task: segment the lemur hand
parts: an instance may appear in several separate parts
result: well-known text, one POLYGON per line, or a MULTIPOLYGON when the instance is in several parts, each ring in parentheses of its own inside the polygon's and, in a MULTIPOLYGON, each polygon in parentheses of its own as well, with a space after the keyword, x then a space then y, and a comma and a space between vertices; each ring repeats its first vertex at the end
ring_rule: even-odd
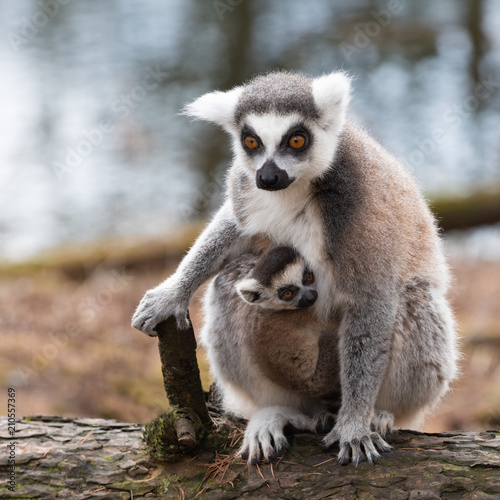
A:
POLYGON ((185 329, 189 327, 190 323, 187 316, 189 301, 189 297, 186 297, 181 288, 174 278, 175 277, 171 277, 163 283, 147 292, 139 304, 132 318, 132 326, 136 329, 150 336, 157 336, 157 332, 153 329, 161 322, 172 316, 176 316, 177 324, 179 329, 185 329))
POLYGON ((379 433, 371 431, 369 424, 365 425, 361 422, 354 419, 344 422, 340 418, 333 429, 324 437, 322 445, 324 450, 328 450, 337 441, 340 449, 338 456, 338 460, 342 465, 346 465, 351 461, 356 465, 361 461, 375 462, 380 456, 380 452, 384 453, 389 451, 393 448, 381 437, 379 433))

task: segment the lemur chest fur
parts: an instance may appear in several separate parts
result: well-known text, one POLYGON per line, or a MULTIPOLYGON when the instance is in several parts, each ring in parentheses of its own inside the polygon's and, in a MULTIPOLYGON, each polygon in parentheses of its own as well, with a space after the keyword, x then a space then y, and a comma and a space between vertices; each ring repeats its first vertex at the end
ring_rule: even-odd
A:
POLYGON ((324 245, 325 239, 325 229, 316 202, 310 194, 308 186, 303 186, 299 184, 286 192, 267 192, 251 187, 245 193, 241 193, 235 205, 235 211, 240 223, 243 233, 247 235, 265 234, 278 245, 286 245, 294 248, 303 255, 307 256, 306 260, 312 271, 318 276, 317 283, 319 296, 315 310, 319 319, 324 319, 329 316, 334 302, 332 296, 335 286, 335 279, 329 263, 324 245))

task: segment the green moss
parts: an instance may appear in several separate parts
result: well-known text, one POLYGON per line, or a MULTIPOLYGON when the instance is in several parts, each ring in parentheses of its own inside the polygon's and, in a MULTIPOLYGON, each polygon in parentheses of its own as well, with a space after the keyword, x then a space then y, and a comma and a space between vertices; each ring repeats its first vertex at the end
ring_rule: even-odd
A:
POLYGON ((168 462, 175 462, 181 459, 184 455, 193 453, 201 449, 212 452, 224 450, 224 453, 230 453, 239 446, 229 447, 229 429, 222 427, 216 432, 208 432, 203 426, 198 416, 189 408, 172 408, 150 423, 145 425, 143 434, 150 456, 156 460, 168 462), (179 418, 189 418, 194 424, 197 440, 200 445, 196 448, 189 448, 179 443, 177 437, 175 429, 175 424, 179 418))
POLYGON ((160 487, 158 493, 165 494, 167 493, 171 485, 178 482, 180 478, 176 475, 170 475, 172 476, 167 475, 167 476, 162 478, 160 487))
POLYGON ((179 418, 189 418, 194 424, 197 435, 198 442, 201 443, 205 433, 199 417, 190 408, 181 409, 173 408, 161 415, 150 423, 145 425, 143 435, 151 455, 155 459, 160 461, 173 462, 177 461, 184 455, 193 450, 179 443, 177 437, 175 429, 175 425, 179 418))

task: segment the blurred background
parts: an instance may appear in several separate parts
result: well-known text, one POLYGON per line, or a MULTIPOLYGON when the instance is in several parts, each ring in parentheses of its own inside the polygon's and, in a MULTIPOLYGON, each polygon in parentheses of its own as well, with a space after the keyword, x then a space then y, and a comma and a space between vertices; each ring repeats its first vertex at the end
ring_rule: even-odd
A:
MULTIPOLYGON (((17 388, 17 415, 46 413, 148 422, 166 407, 156 342, 130 328, 130 316, 145 291, 167 277, 222 199, 225 172, 230 160, 229 141, 219 129, 177 115, 183 104, 212 89, 225 90, 269 69, 300 70, 314 76, 342 68, 355 77, 351 116, 412 170, 439 218, 455 278, 450 295, 459 321, 464 356, 461 379, 427 423, 426 430, 500 428, 500 4, 494 0, 439 1, 295 0, 268 2, 261 0, 129 0, 21 0, 0 5, 0 90, 3 95, 0 148, 0 386, 17 388)), ((196 329, 200 327, 199 292, 190 306, 196 329)), ((203 352, 199 354, 205 388, 211 383, 203 352)))

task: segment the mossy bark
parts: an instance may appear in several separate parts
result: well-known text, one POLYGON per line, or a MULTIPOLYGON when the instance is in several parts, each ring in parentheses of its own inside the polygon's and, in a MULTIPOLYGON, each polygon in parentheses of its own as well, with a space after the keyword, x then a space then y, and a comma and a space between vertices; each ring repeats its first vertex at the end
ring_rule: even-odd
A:
POLYGON ((199 369, 196 357, 196 341, 194 331, 192 327, 185 330, 177 330, 176 319, 172 317, 156 326, 165 391, 171 407, 176 408, 191 408, 198 416, 204 426, 210 427, 211 423, 203 393, 199 369))
POLYGON ((196 342, 193 327, 181 331, 177 327, 175 318, 170 318, 157 326, 158 342, 165 390, 170 406, 169 410, 144 427, 144 437, 153 459, 173 462, 180 459, 183 455, 205 444, 206 438, 212 429, 212 422, 208 412, 202 387, 200 374, 196 356, 196 342))
POLYGON ((224 499, 319 499, 330 498, 359 499, 500 499, 500 431, 430 434, 402 431, 387 438, 395 450, 384 455, 378 463, 341 466, 336 461, 336 450, 321 452, 321 435, 299 434, 290 438, 291 449, 275 463, 249 468, 245 462, 231 457, 232 446, 221 447, 214 465, 214 452, 202 451, 187 457, 176 463, 159 462, 150 458, 142 436, 143 426, 100 419, 75 419, 55 417, 33 417, 28 421, 17 421, 15 437, 8 435, 8 418, 0 416, 0 444, 4 449, 14 439, 16 443, 15 492, 8 489, 8 453, 0 453, 0 498, 51 499, 131 499, 148 498, 177 499, 181 498, 224 499))

